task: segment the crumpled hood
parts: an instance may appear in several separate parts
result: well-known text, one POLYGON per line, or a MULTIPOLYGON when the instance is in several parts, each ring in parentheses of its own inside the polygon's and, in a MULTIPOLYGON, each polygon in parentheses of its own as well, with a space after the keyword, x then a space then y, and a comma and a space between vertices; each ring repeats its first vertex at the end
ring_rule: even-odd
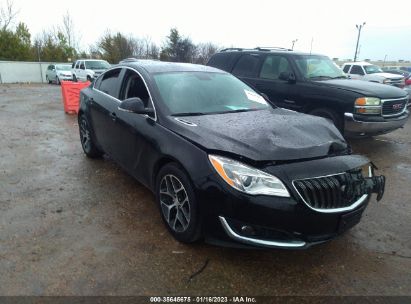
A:
POLYGON ((384 84, 369 82, 369 81, 349 79, 334 79, 336 80, 331 80, 315 81, 314 83, 318 85, 318 86, 333 87, 333 88, 346 90, 354 92, 367 96, 383 98, 400 98, 405 97, 406 93, 402 90, 396 87, 384 84))
POLYGON ((194 116, 174 117, 170 116, 164 125, 171 130, 208 150, 217 150, 232 153, 257 161, 268 161, 291 160, 320 157, 327 156, 330 151, 339 151, 347 148, 346 142, 340 133, 331 122, 325 119, 279 108, 273 109, 245 112, 194 116))

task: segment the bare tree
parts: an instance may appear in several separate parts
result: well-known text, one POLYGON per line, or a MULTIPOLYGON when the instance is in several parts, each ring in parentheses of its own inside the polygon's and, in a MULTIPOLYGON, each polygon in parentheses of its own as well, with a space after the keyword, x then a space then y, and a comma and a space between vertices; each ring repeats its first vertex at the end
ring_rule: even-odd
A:
POLYGON ((19 12, 19 10, 14 9, 14 4, 12 0, 7 0, 6 3, 6 7, 1 7, 0 10, 0 26, 3 31, 7 30, 9 26, 13 23, 15 18, 19 12))
POLYGON ((65 36, 67 40, 68 45, 74 49, 78 49, 79 39, 79 35, 75 30, 75 26, 72 18, 69 12, 67 11, 63 16, 63 24, 61 29, 60 30, 65 36))
POLYGON ((214 53, 216 53, 219 48, 218 46, 210 42, 206 43, 201 43, 197 45, 197 51, 195 61, 195 63, 202 64, 206 64, 210 58, 214 53))

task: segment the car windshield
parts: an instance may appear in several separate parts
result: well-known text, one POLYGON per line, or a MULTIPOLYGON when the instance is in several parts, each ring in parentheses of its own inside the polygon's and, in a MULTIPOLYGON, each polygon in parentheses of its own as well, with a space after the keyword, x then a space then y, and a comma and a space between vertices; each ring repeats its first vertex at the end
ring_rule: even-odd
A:
POLYGON ((229 74, 205 72, 170 72, 168 73, 160 73, 154 75, 155 83, 165 104, 173 115, 200 115, 222 113, 248 111, 266 109, 270 107, 264 98, 240 80, 229 74))
POLYGON ((343 71, 332 61, 328 57, 324 56, 312 55, 304 55, 297 57, 296 61, 298 68, 304 77, 317 80, 333 79, 340 78, 347 78, 343 71))
POLYGON ((104 61, 85 61, 85 65, 86 69, 90 69, 94 70, 99 69, 108 69, 110 66, 108 62, 104 61))
POLYGON ((379 66, 373 65, 365 65, 364 68, 367 74, 379 73, 383 72, 381 68, 379 66))
POLYGON ((67 71, 71 70, 71 65, 56 65, 56 70, 67 71))

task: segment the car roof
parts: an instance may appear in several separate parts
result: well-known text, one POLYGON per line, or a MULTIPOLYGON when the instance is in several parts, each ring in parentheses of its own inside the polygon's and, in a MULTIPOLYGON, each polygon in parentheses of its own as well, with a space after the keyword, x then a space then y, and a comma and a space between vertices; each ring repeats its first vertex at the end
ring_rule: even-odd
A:
POLYGON ((75 61, 105 61, 107 60, 99 59, 78 59, 75 61))
POLYGON ((348 63, 344 63, 344 65, 374 65, 374 64, 367 62, 346 62, 348 63))
POLYGON ((185 63, 168 62, 153 60, 137 60, 133 61, 127 61, 119 64, 118 66, 127 66, 133 68, 140 68, 151 74, 153 73, 166 72, 189 72, 187 71, 196 72, 206 72, 223 73, 227 73, 223 71, 212 67, 197 64, 185 63))
POLYGON ((249 49, 245 48, 227 48, 219 51, 217 54, 234 53, 243 53, 264 54, 284 54, 297 55, 301 55, 305 56, 308 55, 323 56, 327 56, 323 54, 306 52, 296 51, 291 49, 275 47, 258 47, 256 48, 249 49))

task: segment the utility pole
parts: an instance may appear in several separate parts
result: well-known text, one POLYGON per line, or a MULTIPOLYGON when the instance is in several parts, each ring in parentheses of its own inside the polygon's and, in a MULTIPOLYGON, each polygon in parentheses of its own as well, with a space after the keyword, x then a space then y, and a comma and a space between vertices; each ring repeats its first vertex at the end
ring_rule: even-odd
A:
POLYGON ((42 68, 41 64, 40 51, 40 45, 37 45, 38 60, 39 64, 40 74, 42 83, 44 82, 42 68))
POLYGON ((357 54, 358 50, 359 42, 362 28, 365 26, 366 22, 363 22, 363 24, 357 25, 356 26, 356 27, 358 31, 357 41, 356 46, 354 60, 355 63, 357 59, 357 54))
POLYGON ((291 48, 293 51, 295 43, 299 40, 297 39, 293 40, 292 41, 292 46, 291 48))
POLYGON ((310 56, 312 52, 313 40, 313 36, 311 40, 310 51, 310 56))

